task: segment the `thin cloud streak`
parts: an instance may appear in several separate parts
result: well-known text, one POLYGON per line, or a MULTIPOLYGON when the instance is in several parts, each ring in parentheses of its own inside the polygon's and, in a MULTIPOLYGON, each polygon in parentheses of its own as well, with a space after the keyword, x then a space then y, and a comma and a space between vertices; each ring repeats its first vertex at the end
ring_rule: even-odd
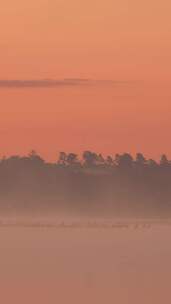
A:
POLYGON ((83 79, 79 78, 65 78, 67 79, 56 80, 52 79, 48 79, 18 80, 0 80, 0 88, 44 88, 48 87, 49 88, 65 86, 67 87, 72 86, 78 86, 107 85, 112 85, 110 86, 117 85, 121 85, 128 84, 128 82, 126 81, 103 80, 101 80, 83 79))

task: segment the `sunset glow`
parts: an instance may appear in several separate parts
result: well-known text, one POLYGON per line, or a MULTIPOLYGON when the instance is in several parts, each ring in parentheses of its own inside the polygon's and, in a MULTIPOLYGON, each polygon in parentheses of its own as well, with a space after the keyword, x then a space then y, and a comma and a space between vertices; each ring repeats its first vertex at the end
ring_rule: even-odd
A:
POLYGON ((55 159, 57 153, 61 150, 72 150, 79 153, 88 148, 113 154, 118 151, 135 153, 141 150, 149 156, 158 158, 163 150, 171 156, 171 144, 168 140, 167 135, 171 126, 170 117, 171 107, 170 103, 171 91, 170 86, 171 72, 171 31, 170 14, 171 4, 169 0, 159 1, 149 0, 140 3, 134 0, 129 1, 125 0, 121 1, 106 0, 81 2, 77 0, 68 1, 62 0, 32 0, 24 2, 20 0, 7 0, 1 4, 0 16, 1 24, 0 32, 1 40, 0 45, 1 53, 0 60, 1 74, 0 79, 14 80, 53 79, 59 80, 69 78, 119 81, 119 84, 103 85, 99 83, 95 85, 51 88, 0 88, 1 113, 0 118, 1 156, 18 153, 25 154, 33 148, 50 160, 55 159))

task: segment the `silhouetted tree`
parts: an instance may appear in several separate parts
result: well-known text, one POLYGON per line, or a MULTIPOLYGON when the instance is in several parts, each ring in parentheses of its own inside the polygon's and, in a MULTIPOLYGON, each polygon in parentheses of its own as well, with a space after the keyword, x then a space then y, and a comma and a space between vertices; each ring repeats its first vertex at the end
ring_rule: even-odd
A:
POLYGON ((39 165, 44 163, 44 162, 43 158, 40 157, 35 150, 32 150, 29 154, 28 156, 30 160, 36 164, 38 164, 39 165))
POLYGON ((137 153, 136 156, 136 160, 135 161, 136 165, 141 166, 142 166, 146 165, 147 161, 142 153, 137 153))
POLYGON ((106 160, 106 164, 109 166, 112 166, 114 163, 114 161, 111 156, 107 156, 106 160))
POLYGON ((62 165, 66 165, 67 161, 67 154, 64 152, 60 152, 58 162, 58 164, 62 165))
POLYGON ((88 166, 89 167, 95 166, 97 163, 98 159, 98 155, 96 153, 89 151, 85 151, 83 154, 84 165, 88 166))
POLYGON ((74 165, 78 164, 78 158, 77 154, 73 153, 69 153, 67 156, 67 161, 68 165, 74 165))
POLYGON ((158 165, 156 161, 152 159, 150 159, 149 158, 148 163, 149 168, 153 168, 154 169, 158 167, 158 165))
POLYGON ((115 162, 119 167, 126 168, 131 168, 133 165, 133 159, 131 155, 127 153, 125 153, 121 155, 117 154, 116 154, 115 158, 115 162))
POLYGON ((160 161, 160 165, 163 167, 168 167, 169 165, 170 164, 168 159, 166 155, 164 153, 161 157, 160 161))
POLYGON ((105 160, 103 156, 101 155, 103 154, 98 154, 97 159, 97 164, 100 165, 104 165, 105 164, 105 160))

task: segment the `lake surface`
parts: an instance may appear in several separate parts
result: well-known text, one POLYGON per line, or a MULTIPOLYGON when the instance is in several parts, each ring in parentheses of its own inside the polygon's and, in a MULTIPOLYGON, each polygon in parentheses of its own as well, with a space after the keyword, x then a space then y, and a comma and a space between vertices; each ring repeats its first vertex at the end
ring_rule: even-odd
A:
POLYGON ((0 286, 1 302, 4 304, 40 304, 64 304, 68 303, 75 304, 97 304, 114 304, 153 304, 170 303, 171 297, 170 291, 171 271, 171 226, 165 225, 153 225, 148 228, 139 227, 137 230, 133 227, 122 229, 105 229, 99 228, 89 229, 85 228, 67 229, 56 229, 45 227, 0 227, 0 286))

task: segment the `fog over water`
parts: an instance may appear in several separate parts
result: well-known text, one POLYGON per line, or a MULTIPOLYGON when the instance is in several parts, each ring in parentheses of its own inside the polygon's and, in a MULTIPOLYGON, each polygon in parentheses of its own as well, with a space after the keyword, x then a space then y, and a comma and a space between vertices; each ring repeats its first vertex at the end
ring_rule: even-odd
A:
POLYGON ((36 227, 32 225, 26 227, 20 226, 5 226, 1 225, 0 230, 0 282, 1 300, 3 304, 7 304, 11 303, 18 304, 48 304, 46 303, 54 304, 58 303, 63 304, 69 303, 74 304, 105 304, 103 303, 132 304, 158 304, 162 303, 165 298, 169 304, 170 294, 171 264, 170 263, 171 249, 170 238, 171 226, 163 222, 153 222, 149 225, 138 224, 132 221, 127 227, 123 225, 116 227, 106 229, 98 224, 95 228, 90 227, 77 227, 74 229, 60 226, 60 230, 53 227, 44 226, 36 227))

